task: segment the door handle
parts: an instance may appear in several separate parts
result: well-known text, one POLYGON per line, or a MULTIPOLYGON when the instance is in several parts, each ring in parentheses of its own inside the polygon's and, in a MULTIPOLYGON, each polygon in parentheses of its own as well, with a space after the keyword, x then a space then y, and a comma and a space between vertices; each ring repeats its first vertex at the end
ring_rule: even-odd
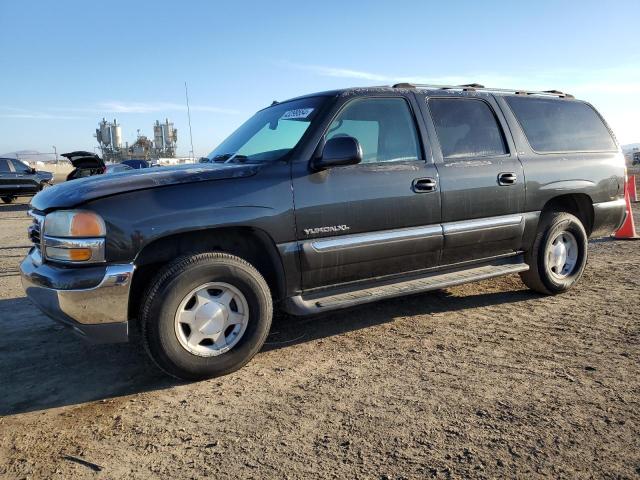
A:
POLYGON ((498 181, 499 185, 506 186, 515 184, 517 180, 517 176, 512 172, 503 172, 505 173, 500 173, 498 176, 498 181))
POLYGON ((437 188, 437 181, 433 178, 419 178, 413 180, 412 185, 412 190, 417 193, 423 193, 435 191, 437 188))

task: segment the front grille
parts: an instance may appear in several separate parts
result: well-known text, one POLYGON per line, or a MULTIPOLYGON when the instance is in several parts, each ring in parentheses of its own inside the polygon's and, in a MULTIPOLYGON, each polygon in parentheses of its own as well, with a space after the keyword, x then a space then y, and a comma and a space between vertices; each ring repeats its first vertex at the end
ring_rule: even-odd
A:
POLYGON ((39 249, 41 245, 41 235, 42 225, 44 220, 44 216, 36 213, 32 211, 29 211, 29 215, 33 218, 33 222, 28 228, 28 235, 31 242, 39 249))

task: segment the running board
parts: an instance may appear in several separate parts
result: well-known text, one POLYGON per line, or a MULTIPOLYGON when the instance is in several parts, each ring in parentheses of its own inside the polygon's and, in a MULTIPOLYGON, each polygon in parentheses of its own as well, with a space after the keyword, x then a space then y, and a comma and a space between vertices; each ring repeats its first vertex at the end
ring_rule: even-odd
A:
POLYGON ((337 293, 326 291, 319 293, 289 297, 285 303, 284 308, 287 313, 300 316, 314 314, 401 296, 445 288, 457 285, 525 271, 529 269, 528 265, 524 263, 497 265, 488 265, 446 273, 433 273, 408 280, 404 278, 398 278, 392 283, 388 282, 371 287, 347 291, 343 288, 337 293))

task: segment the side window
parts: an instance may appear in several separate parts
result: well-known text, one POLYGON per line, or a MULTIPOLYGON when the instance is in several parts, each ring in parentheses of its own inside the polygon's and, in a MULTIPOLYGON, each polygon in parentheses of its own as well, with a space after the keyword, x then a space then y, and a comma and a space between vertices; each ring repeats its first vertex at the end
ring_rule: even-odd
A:
POLYGON ((8 162, 6 159, 0 159, 0 173, 7 173, 11 171, 9 167, 8 162))
POLYGON ((344 136, 350 136, 358 139, 363 151, 363 163, 372 163, 394 161, 419 160, 420 156, 418 138, 412 113, 406 100, 402 98, 372 98, 353 100, 343 109, 334 120, 327 131, 326 139, 344 136))
POLYGON ((12 160, 14 159, 10 160, 13 164, 16 173, 25 173, 30 172, 30 168, 26 165, 18 160, 12 160))
POLYGON ((593 108, 587 104, 577 101, 546 98, 506 97, 506 101, 517 118, 532 148, 538 153, 565 152, 605 151, 614 151, 617 147, 608 129, 593 108))
POLYGON ((502 130, 492 109, 486 102, 478 99, 465 99, 459 98, 443 99, 436 98, 428 100, 429 109, 434 122, 438 138, 444 158, 484 157, 497 156, 507 154, 508 150, 502 130))

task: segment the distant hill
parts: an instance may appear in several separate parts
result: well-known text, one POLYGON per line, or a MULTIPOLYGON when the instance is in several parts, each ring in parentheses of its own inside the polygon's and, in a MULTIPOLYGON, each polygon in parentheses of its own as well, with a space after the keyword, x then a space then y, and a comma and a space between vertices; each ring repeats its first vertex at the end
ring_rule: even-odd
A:
POLYGON ((20 150, 17 151, 1 154, 0 153, 0 157, 11 158, 16 158, 22 161, 27 162, 34 162, 38 161, 45 162, 55 162, 55 155, 48 153, 42 153, 36 150, 20 150))

